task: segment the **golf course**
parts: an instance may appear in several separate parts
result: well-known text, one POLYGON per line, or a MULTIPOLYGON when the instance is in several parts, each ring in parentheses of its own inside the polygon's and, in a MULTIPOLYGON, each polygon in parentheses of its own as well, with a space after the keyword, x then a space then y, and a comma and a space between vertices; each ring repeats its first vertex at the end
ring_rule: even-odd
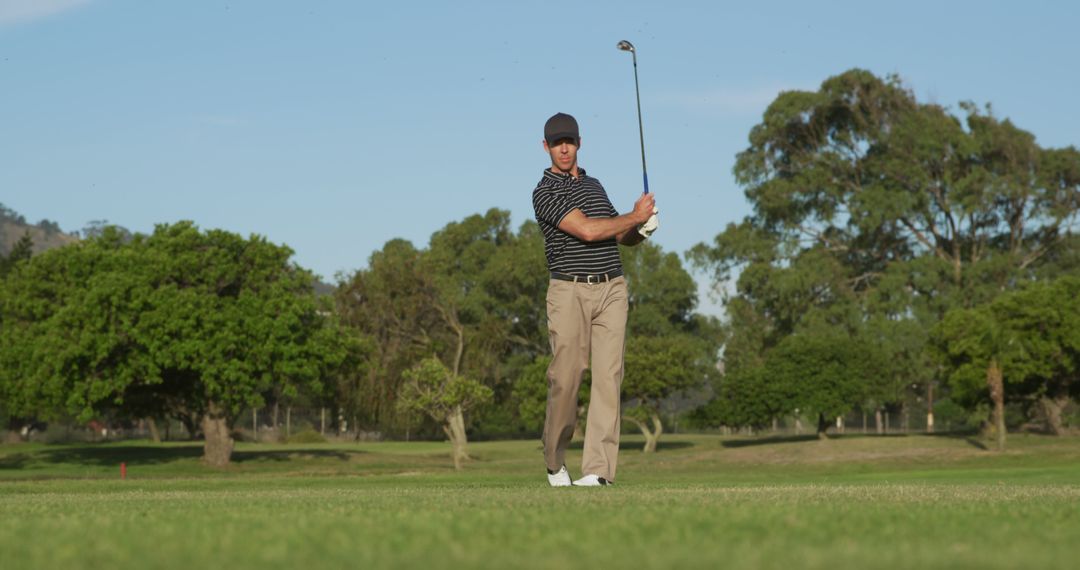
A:
MULTIPOLYGON (((0 446, 0 545, 5 568, 444 568, 464 566, 483 568, 1073 568, 1080 552, 1080 439, 1016 434, 1003 454, 978 437, 954 435, 841 436, 819 442, 816 437, 724 437, 713 435, 667 436, 655 454, 640 453, 641 438, 625 437, 617 484, 606 488, 549 488, 543 476, 538 441, 475 442, 464 470, 454 471, 446 442, 406 442, 299 444, 238 444, 231 467, 223 470, 204 467, 200 442, 153 444, 146 441, 69 445, 21 444, 0 446)), ((567 461, 575 475, 581 448, 575 444, 567 461)))

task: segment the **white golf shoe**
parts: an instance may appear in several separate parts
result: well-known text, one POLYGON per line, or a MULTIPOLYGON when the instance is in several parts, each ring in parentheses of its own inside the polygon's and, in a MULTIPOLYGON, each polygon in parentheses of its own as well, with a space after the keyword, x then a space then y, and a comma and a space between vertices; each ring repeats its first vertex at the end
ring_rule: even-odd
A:
POLYGON ((563 487, 572 485, 572 481, 564 464, 558 471, 553 473, 549 469, 547 475, 550 486, 555 487, 563 487))
POLYGON ((589 474, 573 482, 573 486, 582 486, 589 487, 614 485, 613 481, 609 481, 602 477, 593 474, 589 474))

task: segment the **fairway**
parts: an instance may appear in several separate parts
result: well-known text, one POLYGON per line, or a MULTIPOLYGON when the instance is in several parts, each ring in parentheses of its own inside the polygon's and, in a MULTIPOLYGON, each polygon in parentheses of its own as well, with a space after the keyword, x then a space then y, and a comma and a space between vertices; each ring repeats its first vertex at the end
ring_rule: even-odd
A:
POLYGON ((144 442, 73 446, 16 445, 0 446, 0 546, 7 568, 436 568, 464 566, 486 568, 670 568, 703 567, 758 568, 1010 568, 1015 567, 1072 568, 1080 553, 1080 447, 1076 438, 1014 437, 1011 451, 1000 455, 980 449, 980 442, 960 437, 849 437, 823 442, 802 438, 752 440, 701 436, 675 436, 650 457, 627 445, 616 488, 550 489, 544 480, 536 441, 472 443, 473 460, 461 474, 452 470, 446 444, 430 442, 302 445, 240 445, 233 468, 219 472, 200 466, 198 444, 151 445, 144 442), (119 481, 118 462, 128 462, 129 480, 119 481))

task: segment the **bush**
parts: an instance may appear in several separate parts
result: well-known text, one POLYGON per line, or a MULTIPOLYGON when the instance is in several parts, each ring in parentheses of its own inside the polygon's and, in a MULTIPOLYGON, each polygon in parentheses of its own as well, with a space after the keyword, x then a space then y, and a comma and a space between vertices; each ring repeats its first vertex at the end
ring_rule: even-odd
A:
POLYGON ((326 443, 327 439, 320 433, 309 427, 308 429, 304 429, 293 435, 288 439, 288 443, 326 443))

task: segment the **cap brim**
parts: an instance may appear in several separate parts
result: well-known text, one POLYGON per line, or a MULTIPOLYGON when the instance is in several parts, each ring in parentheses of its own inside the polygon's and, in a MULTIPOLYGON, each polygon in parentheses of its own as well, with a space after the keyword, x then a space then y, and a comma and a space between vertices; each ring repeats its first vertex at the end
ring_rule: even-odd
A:
POLYGON ((563 139, 570 139, 574 140, 576 145, 579 138, 576 133, 562 132, 564 133, 556 133, 551 135, 546 138, 547 142, 550 144, 563 139))

